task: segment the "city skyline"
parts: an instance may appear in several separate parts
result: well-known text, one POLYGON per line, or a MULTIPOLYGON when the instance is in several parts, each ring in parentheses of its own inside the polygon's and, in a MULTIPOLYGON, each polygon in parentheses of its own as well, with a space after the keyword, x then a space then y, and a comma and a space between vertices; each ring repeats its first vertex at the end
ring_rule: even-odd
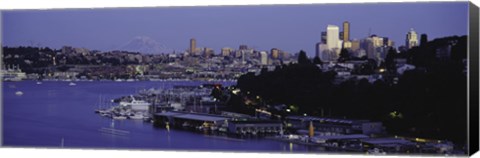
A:
POLYGON ((315 5, 245 6, 211 7, 177 7, 126 9, 60 10, 43 10, 3 11, 3 40, 4 46, 19 46, 38 45, 45 47, 59 48, 66 45, 104 51, 120 49, 126 43, 135 37, 142 36, 150 37, 161 45, 163 50, 181 52, 188 51, 190 46, 188 41, 192 38, 196 38, 196 47, 200 48, 205 47, 212 48, 217 55, 223 47, 237 48, 243 44, 255 49, 268 51, 272 48, 278 48, 292 54, 304 49, 311 58, 315 53, 315 44, 320 42, 321 32, 329 25, 335 25, 341 27, 344 21, 349 21, 349 39, 364 39, 369 33, 389 38, 396 42, 396 47, 403 45, 406 33, 413 27, 418 34, 427 34, 430 40, 436 38, 455 35, 463 35, 467 33, 467 2, 446 2, 444 3, 358 4, 338 5, 333 4, 315 5), (330 14, 336 16, 324 16, 330 14))

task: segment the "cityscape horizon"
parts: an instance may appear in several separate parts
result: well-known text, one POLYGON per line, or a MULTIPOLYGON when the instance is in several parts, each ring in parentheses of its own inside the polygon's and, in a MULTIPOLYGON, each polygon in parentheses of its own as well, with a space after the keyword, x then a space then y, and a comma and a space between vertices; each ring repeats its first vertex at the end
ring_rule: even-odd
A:
POLYGON ((439 3, 405 3, 394 5, 387 3, 372 4, 322 5, 252 6, 204 7, 168 7, 133 9, 50 10, 3 11, 3 21, 7 24, 3 26, 3 45, 11 47, 20 46, 37 46, 59 49, 63 46, 71 46, 103 51, 123 50, 132 51, 139 51, 128 47, 130 43, 142 40, 150 47, 146 53, 162 53, 183 52, 188 49, 187 41, 192 38, 198 39, 198 46, 212 49, 218 53, 224 47, 236 48, 240 45, 246 45, 259 51, 277 48, 293 54, 303 49, 310 58, 315 56, 316 43, 321 40, 321 32, 329 25, 341 26, 344 21, 349 21, 351 25, 351 40, 360 40, 375 34, 381 37, 387 37, 395 42, 397 47, 404 45, 404 37, 412 27, 420 34, 427 34, 431 39, 456 35, 461 36, 467 34, 466 2, 441 2, 439 3), (324 16, 327 14, 338 14, 335 18, 324 16), (409 8, 409 12, 402 12, 403 8, 409 8), (35 30, 27 27, 35 24, 35 30), (444 14, 450 10, 455 14, 444 14), (202 24, 201 19, 210 21, 202 24), (281 10, 292 10, 288 12, 278 12, 281 10), (383 20, 379 21, 369 20, 370 18, 383 20), (453 21, 446 24, 442 21, 453 21), (404 21, 396 21, 396 19, 404 19, 404 21), (174 35, 175 30, 181 31, 174 35), (362 10, 377 10, 366 12, 362 10), (346 9, 350 12, 341 12, 346 9), (186 23, 192 20, 192 24, 186 23))

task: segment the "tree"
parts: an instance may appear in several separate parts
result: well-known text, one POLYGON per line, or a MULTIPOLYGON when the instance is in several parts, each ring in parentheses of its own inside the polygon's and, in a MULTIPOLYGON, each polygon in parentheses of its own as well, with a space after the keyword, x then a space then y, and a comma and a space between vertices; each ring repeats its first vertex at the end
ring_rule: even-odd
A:
POLYGON ((348 50, 346 49, 341 49, 341 52, 340 52, 338 61, 341 62, 342 62, 346 61, 350 59, 350 55, 348 50))
POLYGON ((319 57, 317 56, 313 59, 313 63, 316 64, 322 64, 323 63, 319 57))
POLYGON ((390 48, 386 56, 385 61, 386 67, 389 72, 394 71, 396 67, 395 66, 395 61, 394 61, 396 54, 396 50, 395 52, 394 48, 390 48))
POLYGON ((421 34, 420 47, 425 47, 428 41, 427 35, 425 34, 421 34))
POLYGON ((300 50, 298 58, 298 63, 301 64, 309 64, 311 63, 307 56, 305 51, 301 50, 300 50))

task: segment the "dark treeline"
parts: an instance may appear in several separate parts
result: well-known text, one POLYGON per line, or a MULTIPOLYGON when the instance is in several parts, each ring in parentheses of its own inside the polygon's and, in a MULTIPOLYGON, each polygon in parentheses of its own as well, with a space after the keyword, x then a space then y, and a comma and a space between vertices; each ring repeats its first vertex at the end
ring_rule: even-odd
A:
POLYGON ((296 114, 306 113, 310 115, 342 118, 367 119, 383 122, 389 134, 395 134, 420 137, 452 140, 458 143, 466 143, 466 93, 467 83, 465 69, 466 48, 467 44, 466 36, 459 37, 455 36, 432 40, 428 43, 422 42, 421 46, 415 47, 405 52, 389 54, 384 64, 390 70, 385 72, 384 76, 395 76, 399 78, 397 85, 389 80, 378 80, 372 83, 365 79, 358 80, 350 79, 338 84, 333 84, 336 72, 322 72, 315 63, 307 59, 304 52, 299 53, 299 63, 280 66, 273 71, 263 71, 258 75, 251 73, 246 74, 240 77, 237 85, 248 98, 255 98, 258 94, 266 105, 283 104, 299 108, 296 114), (417 69, 406 71, 402 76, 396 73, 391 62, 396 58, 407 58, 408 63, 415 65, 417 69), (451 54, 446 58, 437 56, 436 51, 451 44, 451 54))

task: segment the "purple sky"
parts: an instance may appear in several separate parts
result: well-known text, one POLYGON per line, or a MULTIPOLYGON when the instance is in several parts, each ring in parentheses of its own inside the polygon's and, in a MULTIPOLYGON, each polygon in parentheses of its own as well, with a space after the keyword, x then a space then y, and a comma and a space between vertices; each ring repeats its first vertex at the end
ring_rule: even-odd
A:
POLYGON ((269 50, 275 47, 292 53, 297 52, 301 49, 305 50, 309 56, 313 56, 315 49, 315 45, 320 39, 320 33, 325 30, 328 24, 333 24, 341 27, 342 21, 349 21, 351 25, 351 38, 363 38, 367 36, 370 28, 372 33, 395 40, 396 46, 404 45, 405 35, 413 27, 419 34, 426 33, 430 40, 439 37, 467 34, 468 2, 424 2, 422 3, 391 3, 369 4, 331 4, 297 5, 232 6, 216 7, 182 7, 99 9, 56 10, 26 10, 2 11, 2 41, 7 46, 13 46, 37 44, 54 48, 59 48, 64 45, 107 51, 119 48, 137 36, 147 36, 159 42, 167 48, 179 51, 186 50, 189 46, 189 39, 193 37, 197 39, 197 47, 211 47, 218 53, 222 47, 238 48, 239 44, 245 44, 258 50, 269 50))

